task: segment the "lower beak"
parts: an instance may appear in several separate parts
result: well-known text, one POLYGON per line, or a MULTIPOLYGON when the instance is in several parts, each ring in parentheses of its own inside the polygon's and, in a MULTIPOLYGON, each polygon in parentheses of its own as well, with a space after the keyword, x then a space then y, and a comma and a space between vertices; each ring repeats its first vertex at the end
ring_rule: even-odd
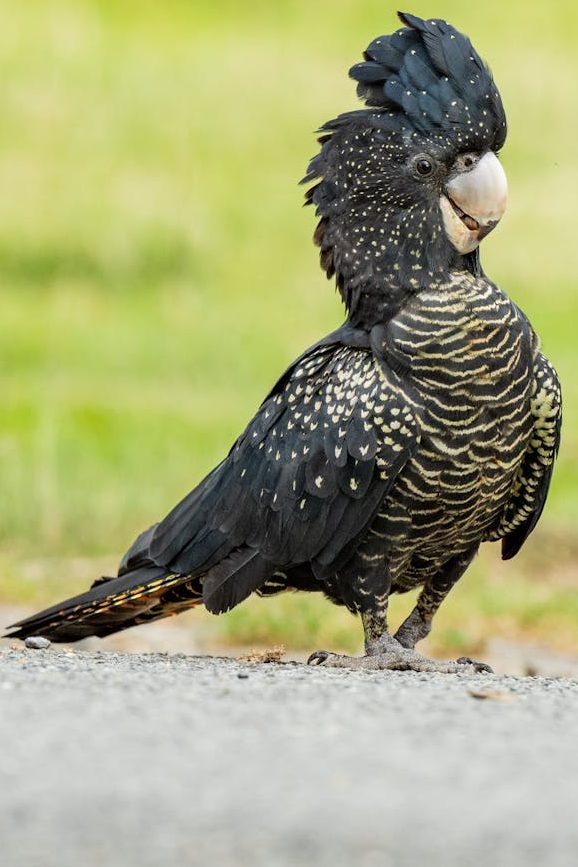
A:
POLYGON ((507 179, 502 166, 495 154, 489 150, 478 162, 472 170, 458 174, 449 181, 440 199, 440 205, 446 234, 456 250, 463 254, 470 252, 476 248, 481 241, 497 225, 505 210, 507 201, 507 179))

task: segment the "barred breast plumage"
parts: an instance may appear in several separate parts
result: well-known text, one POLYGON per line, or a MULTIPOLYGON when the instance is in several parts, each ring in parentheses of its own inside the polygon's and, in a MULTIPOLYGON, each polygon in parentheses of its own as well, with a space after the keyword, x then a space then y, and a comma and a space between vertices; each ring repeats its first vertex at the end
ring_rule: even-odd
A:
POLYGON ((489 281, 463 274, 414 298, 390 324, 385 345, 385 357, 405 358, 408 380, 420 397, 414 410, 420 421, 421 438, 418 450, 405 467, 380 512, 377 522, 392 548, 390 564, 395 587, 406 590, 425 579, 438 564, 489 537, 495 538, 501 516, 532 435, 534 425, 530 407, 535 378, 534 369, 538 356, 537 340, 526 318, 503 292, 489 281), (392 524, 388 519, 389 508, 396 514, 392 524))

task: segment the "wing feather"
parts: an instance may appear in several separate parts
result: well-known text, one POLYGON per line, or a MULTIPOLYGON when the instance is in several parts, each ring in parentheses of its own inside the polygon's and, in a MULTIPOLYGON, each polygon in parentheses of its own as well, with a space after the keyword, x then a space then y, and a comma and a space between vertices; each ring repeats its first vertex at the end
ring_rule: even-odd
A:
POLYGON ((562 416, 561 405, 561 390, 556 372, 550 363, 542 354, 538 353, 536 364, 531 410, 534 420, 532 437, 514 481, 510 497, 497 528, 488 536, 490 540, 502 539, 502 557, 505 561, 515 556, 535 527, 542 513, 547 497, 555 461, 559 447, 562 416))
POLYGON ((130 558, 142 560, 147 546, 149 562, 186 575, 203 575, 205 605, 212 611, 228 610, 266 582, 275 569, 307 563, 320 578, 350 558, 401 468, 414 452, 419 441, 419 427, 397 377, 382 369, 370 349, 358 340, 344 340, 342 335, 332 336, 305 353, 279 381, 226 458, 204 481, 175 507, 163 521, 144 535, 130 558), (393 428, 398 429, 398 440, 391 440, 393 428))

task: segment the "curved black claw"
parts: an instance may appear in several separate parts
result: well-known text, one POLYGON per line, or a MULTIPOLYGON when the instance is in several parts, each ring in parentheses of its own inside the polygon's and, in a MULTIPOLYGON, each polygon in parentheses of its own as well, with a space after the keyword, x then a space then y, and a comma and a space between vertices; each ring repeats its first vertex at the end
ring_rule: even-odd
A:
POLYGON ((326 651, 320 650, 311 654, 308 659, 307 662, 308 665, 320 665, 324 663, 328 658, 330 654, 326 651))
POLYGON ((473 666, 477 673, 484 673, 493 674, 494 672, 492 668, 488 664, 480 662, 475 661, 468 657, 461 657, 456 660, 457 664, 469 665, 473 666))

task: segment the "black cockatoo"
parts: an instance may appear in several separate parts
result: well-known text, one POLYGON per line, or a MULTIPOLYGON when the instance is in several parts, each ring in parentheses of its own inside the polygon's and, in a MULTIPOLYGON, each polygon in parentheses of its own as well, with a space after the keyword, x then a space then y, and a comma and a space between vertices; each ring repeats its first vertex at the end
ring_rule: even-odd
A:
MULTIPOLYGON (((304 178, 319 219, 315 235, 325 272, 335 278, 348 314, 344 325, 304 352, 281 377, 225 459, 160 522, 143 533, 124 556, 117 577, 98 579, 88 591, 14 625, 12 637, 39 635, 67 643, 90 635, 102 636, 202 604, 215 615, 233 608, 254 592, 265 596, 291 589, 320 592, 361 617, 365 635, 365 655, 358 659, 317 650, 309 661, 330 666, 453 672, 461 669, 461 662, 434 662, 415 651, 415 644, 429 633, 434 613, 484 541, 502 540, 502 557, 513 558, 535 526, 545 502, 559 439, 561 413, 559 381, 524 313, 482 271, 477 247, 497 224, 506 207, 507 183, 498 155, 506 137, 506 116, 492 76, 466 36, 444 21, 401 14, 402 28, 374 40, 350 72, 367 107, 341 115, 322 126, 321 147, 304 178), (394 634, 387 627, 388 596, 421 587, 416 606, 394 634)), ((470 671, 487 669, 466 659, 470 671)))

